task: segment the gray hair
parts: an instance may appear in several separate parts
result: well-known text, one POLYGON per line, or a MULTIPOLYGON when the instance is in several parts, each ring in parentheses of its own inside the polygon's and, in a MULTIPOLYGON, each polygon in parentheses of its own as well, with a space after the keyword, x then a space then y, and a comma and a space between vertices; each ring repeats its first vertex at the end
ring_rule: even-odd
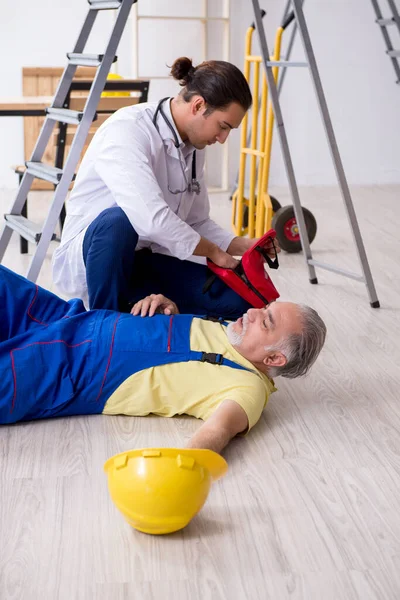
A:
POLYGON ((285 365, 281 367, 273 367, 268 370, 268 374, 272 377, 282 376, 288 378, 295 378, 306 374, 314 363, 318 356, 324 344, 326 336, 326 327, 324 322, 315 310, 308 306, 300 304, 298 306, 300 313, 303 327, 301 333, 293 334, 289 336, 280 344, 274 347, 264 347, 268 351, 279 351, 285 356, 287 361, 285 365))

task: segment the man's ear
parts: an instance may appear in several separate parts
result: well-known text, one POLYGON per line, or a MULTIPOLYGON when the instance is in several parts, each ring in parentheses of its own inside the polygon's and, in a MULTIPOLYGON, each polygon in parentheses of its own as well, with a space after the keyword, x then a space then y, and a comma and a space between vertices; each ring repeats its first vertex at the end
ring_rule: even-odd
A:
POLYGON ((268 367, 282 367, 286 365, 287 364, 287 360, 286 356, 279 351, 271 351, 264 359, 262 363, 268 367))
POLYGON ((205 111, 206 107, 205 101, 203 97, 199 95, 192 97, 191 109, 191 113, 196 116, 199 112, 201 113, 205 111))

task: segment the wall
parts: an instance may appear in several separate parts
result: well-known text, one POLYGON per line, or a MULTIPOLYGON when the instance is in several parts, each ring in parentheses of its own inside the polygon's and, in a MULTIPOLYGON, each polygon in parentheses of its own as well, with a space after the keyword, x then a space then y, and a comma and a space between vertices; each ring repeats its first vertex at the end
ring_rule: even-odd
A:
MULTIPOLYGON (((370 1, 354 0, 305 0, 304 10, 337 140, 348 180, 352 184, 400 183, 400 85, 395 85, 395 74, 389 58, 385 53, 384 41, 375 20, 375 14, 370 1)), ((287 74, 281 100, 284 120, 298 182, 307 185, 331 184, 336 180, 308 69, 292 68, 287 74)), ((254 20, 250 0, 237 0, 232 3, 236 6, 232 30, 232 61, 242 65, 245 29, 254 20)), ((279 23, 286 3, 282 0, 261 0, 261 7, 268 11, 266 27, 270 52, 272 52, 275 29, 279 23)), ((286 185, 286 178, 277 136, 275 136, 270 184, 286 185)), ((297 38, 292 54, 294 59, 305 60, 300 38, 297 38)), ((381 0, 380 4, 386 17, 389 13, 384 11, 385 0, 381 0)), ((394 46, 400 49, 400 39, 397 35, 398 43, 394 46)))
MULTIPOLYGON (((66 66, 66 52, 72 51, 89 6, 85 0, 69 0, 65 2, 58 0, 36 0, 32 2, 25 0, 14 0, 8 3, 4 0, 1 7, 0 42, 0 56, 9 58, 1 61, 0 90, 0 97, 22 96, 22 66, 66 66)), ((17 186, 17 177, 10 167, 23 161, 23 119, 19 117, 0 117, 0 188, 12 188, 17 186)), ((89 53, 103 53, 112 24, 112 11, 103 11, 98 16, 85 51, 89 53)))
MULTIPOLYGON (((389 58, 385 55, 383 41, 370 3, 359 0, 306 0, 305 11, 317 60, 345 169, 349 182, 355 184, 400 183, 400 86, 394 83, 394 74, 389 58)), ((86 1, 37 0, 33 3, 24 0, 3 3, 0 41, 0 55, 10 57, 8 61, 1 61, 0 96, 17 96, 21 94, 21 67, 26 66, 61 66, 65 64, 65 53, 71 50, 87 9, 86 1)), ((291 69, 287 76, 281 98, 284 118, 299 184, 331 184, 335 178, 320 119, 311 81, 306 69, 291 69)), ((0 122, 1 139, 0 152, 0 187, 16 187, 16 178, 9 166, 20 163, 23 155, 22 119, 1 117, 0 122)), ((231 0, 231 61, 243 67, 244 34, 248 25, 253 20, 251 0, 231 0)), ((104 49, 113 14, 107 11, 100 15, 87 48, 87 52, 100 52, 104 49)), ((133 27, 128 27, 120 46, 119 72, 127 77, 133 75, 133 60, 132 53, 133 27)), ((267 29, 270 51, 273 46, 273 36, 285 4, 284 0, 265 0, 260 4, 268 10, 267 29)), ((271 177, 271 184, 284 185, 286 180, 277 137, 275 135, 271 177)), ((233 181, 237 169, 239 133, 234 131, 230 144, 230 177, 233 181)), ((144 51, 149 56, 165 52, 165 46, 158 48, 156 36, 149 36, 144 51)), ((297 59, 305 58, 298 38, 292 56, 297 59)))

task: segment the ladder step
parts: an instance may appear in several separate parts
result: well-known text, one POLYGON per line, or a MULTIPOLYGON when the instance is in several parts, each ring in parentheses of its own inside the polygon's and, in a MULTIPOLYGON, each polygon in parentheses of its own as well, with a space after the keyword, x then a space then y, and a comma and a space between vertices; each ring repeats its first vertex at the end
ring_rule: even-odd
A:
POLYGON ((278 66, 285 68, 290 67, 307 67, 310 65, 306 62, 279 60, 280 61, 267 61, 267 66, 271 67, 278 66))
POLYGON ((90 10, 102 10, 119 9, 121 5, 122 0, 88 0, 88 1, 90 5, 90 10))
POLYGON ((31 174, 37 178, 45 180, 57 185, 61 178, 63 173, 62 169, 57 168, 40 162, 27 161, 26 164, 27 169, 27 173, 31 174))
MULTIPOLYGON (((31 221, 25 217, 20 215, 6 214, 4 216, 8 227, 9 227, 21 235, 25 239, 33 243, 38 243, 42 234, 41 227, 37 224, 31 221)), ((52 237, 52 241, 56 239, 56 234, 54 233, 52 237)))
MULTIPOLYGON (((67 57, 69 61, 69 64, 81 66, 87 66, 98 67, 101 63, 104 57, 104 54, 91 54, 71 53, 67 53, 67 57)), ((113 62, 116 62, 118 57, 114 56, 113 62)))
POLYGON ((388 50, 387 53, 390 57, 400 57, 400 50, 388 50))
POLYGON ((383 19, 378 19, 377 18, 376 23, 382 27, 386 27, 387 26, 392 25, 395 23, 395 19, 393 18, 384 19, 382 18, 383 19))
POLYGON ((66 123, 75 124, 79 124, 83 116, 83 112, 68 109, 51 107, 46 109, 46 113, 49 118, 56 121, 66 123))

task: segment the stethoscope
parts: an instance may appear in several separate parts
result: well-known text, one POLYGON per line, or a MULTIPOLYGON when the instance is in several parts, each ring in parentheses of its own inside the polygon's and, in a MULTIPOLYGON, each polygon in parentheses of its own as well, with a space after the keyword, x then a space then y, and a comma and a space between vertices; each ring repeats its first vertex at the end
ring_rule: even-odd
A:
MULTIPOLYGON (((188 181, 180 159, 179 160, 182 172, 186 185, 184 189, 180 190, 179 189, 173 190, 169 187, 169 182, 167 181, 168 190, 171 194, 176 195, 186 192, 200 194, 201 188, 200 184, 196 176, 196 151, 193 151, 191 180, 189 183, 188 181)), ((178 137, 174 128, 163 111, 162 106, 165 101, 170 99, 167 97, 159 101, 153 117, 153 124, 159 134, 160 134, 159 128, 157 124, 157 119, 159 112, 173 135, 174 146, 178 149, 180 148, 178 137)))

